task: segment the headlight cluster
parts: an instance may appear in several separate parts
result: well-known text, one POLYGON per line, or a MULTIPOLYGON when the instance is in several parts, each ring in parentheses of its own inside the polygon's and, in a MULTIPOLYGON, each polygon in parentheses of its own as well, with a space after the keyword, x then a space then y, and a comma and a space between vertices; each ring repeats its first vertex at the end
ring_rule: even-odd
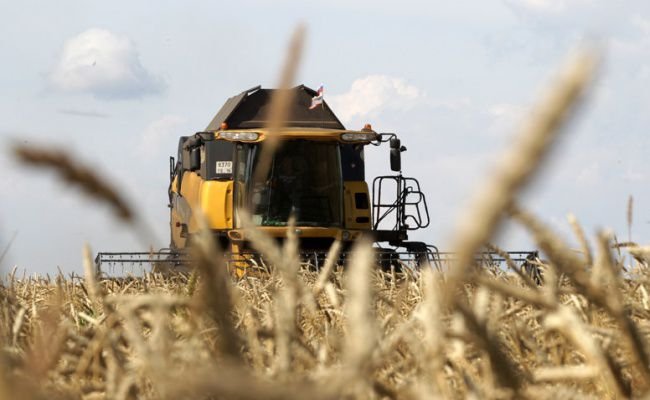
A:
POLYGON ((256 141, 259 137, 259 133, 255 132, 241 131, 223 131, 219 133, 219 137, 225 139, 229 140, 244 141, 256 141))
POLYGON ((370 141, 375 140, 377 135, 373 132, 365 133, 358 132, 360 133, 343 133, 340 138, 344 141, 359 142, 366 142, 370 141))

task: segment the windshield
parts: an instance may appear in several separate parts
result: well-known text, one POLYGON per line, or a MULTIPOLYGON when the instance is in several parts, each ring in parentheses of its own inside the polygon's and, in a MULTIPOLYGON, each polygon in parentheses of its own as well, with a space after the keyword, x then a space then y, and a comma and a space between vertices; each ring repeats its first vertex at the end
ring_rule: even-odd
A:
MULTIPOLYGON (((338 145, 334 143, 323 143, 301 140, 283 142, 275 154, 268 174, 263 181, 254 183, 249 178, 249 184, 255 187, 249 188, 251 206, 254 222, 262 226, 285 226, 292 212, 296 218, 296 226, 342 227, 342 180, 338 145)), ((253 156, 253 170, 249 176, 254 176, 260 152, 258 147, 253 156)))

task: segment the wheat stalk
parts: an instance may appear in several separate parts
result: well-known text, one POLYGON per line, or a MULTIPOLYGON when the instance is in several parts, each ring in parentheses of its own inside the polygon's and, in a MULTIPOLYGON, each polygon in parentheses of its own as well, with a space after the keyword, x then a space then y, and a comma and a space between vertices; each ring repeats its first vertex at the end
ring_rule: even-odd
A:
POLYGON ((278 147, 278 137, 280 130, 284 127, 289 116, 290 108, 295 93, 290 88, 294 81, 300 61, 303 49, 305 33, 306 29, 304 25, 300 25, 295 29, 290 42, 288 52, 280 76, 277 88, 273 93, 269 107, 268 122, 268 134, 264 142, 253 181, 256 182, 263 182, 266 178, 271 165, 273 155, 278 147))
POLYGON ((74 159, 68 152, 58 149, 48 149, 30 144, 29 146, 16 144, 13 149, 14 155, 23 163, 31 166, 53 170, 66 182, 76 186, 86 194, 95 199, 104 202, 110 206, 118 218, 129 222, 134 219, 135 213, 114 187, 106 180, 98 175, 91 167, 84 165, 79 161, 74 159))
POLYGON ((547 94, 543 101, 536 107, 514 143, 502 157, 497 168, 474 198, 464 214, 452 239, 452 247, 458 254, 454 267, 450 272, 444 295, 445 304, 450 304, 467 271, 473 262, 475 253, 487 242, 498 227, 504 211, 534 174, 547 155, 556 139, 561 127, 574 110, 578 101, 592 79, 596 68, 596 57, 589 51, 584 51, 575 55, 564 69, 557 82, 547 94))

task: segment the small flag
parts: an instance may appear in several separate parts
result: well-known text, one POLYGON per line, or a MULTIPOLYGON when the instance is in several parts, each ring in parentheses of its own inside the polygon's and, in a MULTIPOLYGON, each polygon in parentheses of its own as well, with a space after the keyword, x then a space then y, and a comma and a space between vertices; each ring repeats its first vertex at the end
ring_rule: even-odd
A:
POLYGON ((311 104, 309 108, 310 110, 315 108, 319 105, 323 104, 324 90, 324 88, 322 84, 321 84, 318 89, 317 91, 317 95, 312 98, 311 104))

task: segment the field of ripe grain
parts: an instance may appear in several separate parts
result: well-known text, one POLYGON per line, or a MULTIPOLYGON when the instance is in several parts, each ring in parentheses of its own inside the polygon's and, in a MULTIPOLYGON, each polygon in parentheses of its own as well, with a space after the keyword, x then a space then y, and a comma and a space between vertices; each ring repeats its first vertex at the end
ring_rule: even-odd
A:
MULTIPOLYGON (((627 247, 636 258, 619 256, 607 235, 597 238, 595 254, 577 254, 547 236, 550 261, 543 266, 545 284, 537 286, 516 271, 473 269, 445 307, 443 300, 448 281, 432 269, 401 273, 384 273, 374 267, 369 247, 360 244, 345 271, 330 264, 316 272, 300 267, 290 246, 265 250, 285 260, 270 272, 235 280, 215 262, 204 257, 192 275, 147 274, 141 278, 107 279, 95 276, 90 268, 85 277, 23 278, 7 275, 0 289, 0 399, 147 399, 216 398, 220 399, 389 398, 618 398, 643 395, 650 387, 648 352, 650 317, 648 249, 627 247)), ((549 233, 536 226, 539 236, 549 233)))

